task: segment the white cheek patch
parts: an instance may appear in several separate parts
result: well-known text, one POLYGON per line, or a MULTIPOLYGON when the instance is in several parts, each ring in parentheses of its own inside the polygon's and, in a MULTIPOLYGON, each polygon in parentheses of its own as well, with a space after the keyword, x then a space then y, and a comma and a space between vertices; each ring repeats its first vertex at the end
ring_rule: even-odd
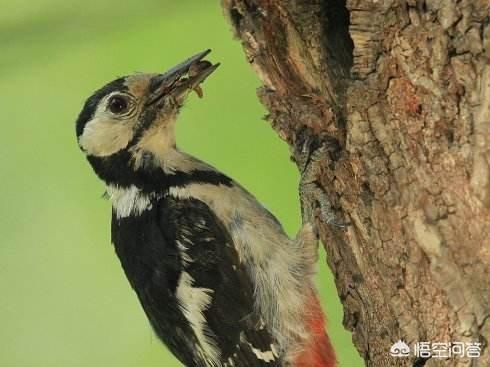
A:
POLYGON ((125 148, 128 144, 132 137, 133 133, 132 125, 124 121, 112 119, 109 116, 102 114, 102 116, 94 118, 85 125, 83 132, 79 139, 79 145, 87 154, 100 157, 109 156, 125 148))

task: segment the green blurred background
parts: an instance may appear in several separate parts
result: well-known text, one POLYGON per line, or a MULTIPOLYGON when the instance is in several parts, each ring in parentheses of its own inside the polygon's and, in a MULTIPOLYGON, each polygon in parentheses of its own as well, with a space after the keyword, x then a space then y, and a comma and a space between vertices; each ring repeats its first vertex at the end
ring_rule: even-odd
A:
MULTIPOLYGON (((240 182, 259 198, 282 222, 292 236, 300 225, 297 191, 298 173, 289 159, 288 148, 262 119, 265 112, 254 95, 259 82, 246 61, 239 42, 233 40, 218 1, 181 1, 159 0, 122 1, 0 0, 0 104, 2 113, 0 129, 0 366, 16 367, 137 366, 180 366, 153 334, 141 309, 123 274, 110 242, 110 204, 101 198, 104 189, 79 151, 75 141, 74 122, 84 100, 94 90, 116 77, 138 71, 163 71, 193 54, 207 48, 214 49, 211 59, 223 63, 218 71, 204 86, 205 99, 191 97, 178 123, 178 143, 185 150, 214 165, 240 182)), ((331 275, 322 260, 319 266, 319 286, 329 321, 329 332, 342 367, 362 366, 361 361, 352 345, 350 334, 341 328, 342 311, 331 275)))

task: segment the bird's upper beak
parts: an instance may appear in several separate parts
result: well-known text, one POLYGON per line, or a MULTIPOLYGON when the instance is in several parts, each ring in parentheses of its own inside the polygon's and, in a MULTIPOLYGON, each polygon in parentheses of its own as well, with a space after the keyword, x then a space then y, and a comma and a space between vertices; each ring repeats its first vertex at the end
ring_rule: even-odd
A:
POLYGON ((199 86, 220 64, 212 64, 208 61, 203 60, 212 50, 207 50, 193 56, 166 72, 156 76, 151 80, 150 91, 150 96, 148 100, 147 105, 155 103, 167 96, 172 97, 177 100, 186 95, 189 91, 194 90, 201 96, 201 90, 199 86))

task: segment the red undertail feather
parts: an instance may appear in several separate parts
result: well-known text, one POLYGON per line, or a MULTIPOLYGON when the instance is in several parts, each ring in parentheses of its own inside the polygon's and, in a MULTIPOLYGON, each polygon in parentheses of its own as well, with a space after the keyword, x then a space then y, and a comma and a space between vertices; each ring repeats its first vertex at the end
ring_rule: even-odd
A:
POLYGON ((306 324, 310 331, 312 336, 310 341, 306 345, 303 351, 296 357, 294 367, 336 367, 336 359, 335 354, 325 329, 325 319, 318 299, 314 294, 310 299, 306 324))

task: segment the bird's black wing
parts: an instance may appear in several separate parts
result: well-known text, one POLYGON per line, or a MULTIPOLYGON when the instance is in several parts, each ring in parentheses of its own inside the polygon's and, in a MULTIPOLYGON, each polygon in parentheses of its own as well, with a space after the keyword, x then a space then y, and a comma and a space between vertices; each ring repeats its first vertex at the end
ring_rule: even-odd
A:
POLYGON ((168 199, 161 207, 161 224, 164 232, 169 233, 168 228, 174 227, 173 231, 178 248, 183 252, 181 261, 182 267, 180 281, 192 279, 192 289, 205 289, 210 301, 203 309, 202 314, 206 322, 205 334, 209 333, 209 340, 213 341, 219 351, 221 361, 225 366, 248 367, 270 367, 279 365, 279 359, 273 345, 274 343, 268 331, 254 311, 254 298, 252 281, 240 261, 231 236, 222 223, 204 202, 194 199, 168 199))
POLYGON ((279 367, 281 363, 271 335, 254 310, 253 284, 241 262, 230 235, 223 224, 204 202, 194 199, 177 199, 167 196, 156 201, 151 209, 144 212, 137 218, 113 218, 113 240, 125 271, 156 333, 176 356, 187 366, 260 367, 279 367), (210 363, 214 356, 218 363, 210 363), (128 242, 129 237, 134 238, 128 242))

